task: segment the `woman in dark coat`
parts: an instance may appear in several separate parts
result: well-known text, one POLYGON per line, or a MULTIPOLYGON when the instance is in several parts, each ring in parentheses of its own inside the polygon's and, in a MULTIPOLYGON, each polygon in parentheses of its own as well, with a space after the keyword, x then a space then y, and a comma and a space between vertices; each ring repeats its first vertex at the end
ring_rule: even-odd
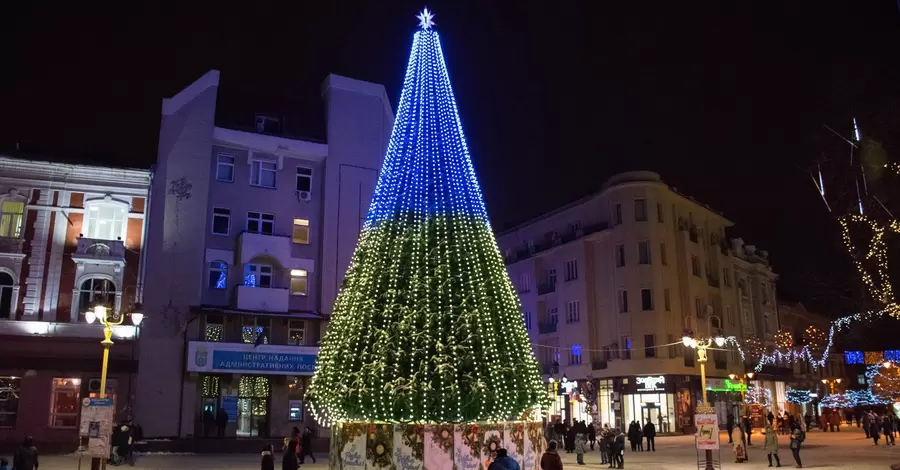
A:
POLYGON ((587 426, 587 436, 590 443, 590 449, 594 451, 594 447, 596 440, 596 429, 594 424, 592 423, 591 425, 587 426))
POLYGON ((567 428, 566 435, 566 453, 570 453, 574 452, 575 448, 575 444, 576 430, 575 425, 567 428))

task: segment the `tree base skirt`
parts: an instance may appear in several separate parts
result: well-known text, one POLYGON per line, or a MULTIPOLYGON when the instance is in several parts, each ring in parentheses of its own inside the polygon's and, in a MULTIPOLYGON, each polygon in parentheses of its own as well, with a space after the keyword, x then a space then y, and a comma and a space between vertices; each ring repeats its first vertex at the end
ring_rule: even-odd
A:
POLYGON ((539 461, 544 449, 543 426, 541 422, 510 421, 503 422, 433 425, 368 423, 364 422, 346 422, 333 425, 329 456, 330 469, 349 470, 487 470, 497 448, 505 448, 511 458, 516 459, 523 470, 539 470, 539 461))

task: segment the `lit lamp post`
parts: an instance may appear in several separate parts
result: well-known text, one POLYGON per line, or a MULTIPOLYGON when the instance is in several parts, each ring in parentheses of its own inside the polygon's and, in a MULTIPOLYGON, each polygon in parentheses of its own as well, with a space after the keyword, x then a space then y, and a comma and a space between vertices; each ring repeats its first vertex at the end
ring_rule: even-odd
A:
MULTIPOLYGON (((719 347, 724 346, 726 340, 722 335, 718 333, 713 337, 708 337, 697 339, 689 331, 685 333, 682 339, 684 346, 696 349, 697 353, 697 359, 700 365, 701 373, 701 387, 702 391, 703 405, 696 407, 695 413, 715 414, 715 409, 709 406, 707 397, 706 376, 706 363, 708 359, 707 349, 714 344, 719 347)), ((704 470, 714 470, 712 451, 711 449, 705 449, 705 463, 704 470)), ((718 428, 714 431, 718 433, 718 428)), ((718 441, 718 434, 716 437, 718 441)))
MULTIPOLYGON (((749 372, 742 375, 739 379, 741 398, 742 404, 745 400, 745 386, 744 379, 746 378, 748 382, 753 379, 755 374, 753 372, 749 372)), ((733 381, 739 377, 733 373, 729 375, 729 379, 733 381)))
POLYGON ((830 394, 834 394, 835 384, 837 383, 841 383, 842 378, 838 378, 834 379, 821 379, 822 383, 830 386, 830 394))
MULTIPOLYGON (((109 356, 109 349, 114 344, 112 340, 113 326, 121 325, 124 321, 126 314, 119 315, 117 320, 109 315, 107 307, 103 305, 98 305, 84 314, 87 322, 91 324, 97 319, 104 327, 104 338, 101 342, 103 349, 103 355, 100 384, 99 398, 106 398, 106 387, 109 356)), ((144 313, 140 313, 140 304, 135 304, 135 312, 130 313, 132 323, 135 327, 139 326, 144 317, 144 313)), ((101 463, 105 468, 105 459, 93 457, 91 466, 92 470, 99 470, 101 463)))

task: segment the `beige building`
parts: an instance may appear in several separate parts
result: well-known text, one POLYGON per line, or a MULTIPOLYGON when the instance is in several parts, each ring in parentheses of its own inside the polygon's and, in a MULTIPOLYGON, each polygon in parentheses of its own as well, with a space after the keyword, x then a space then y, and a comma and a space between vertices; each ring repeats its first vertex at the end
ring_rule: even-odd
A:
MULTIPOLYGON (((557 405, 551 413, 565 419, 598 420, 616 427, 634 420, 653 421, 660 432, 679 432, 691 428, 692 410, 701 396, 699 370, 694 351, 681 345, 681 338, 687 329, 699 337, 719 333, 741 339, 751 335, 771 342, 778 325, 775 303, 775 276, 764 253, 738 240, 727 240, 725 230, 733 223, 701 203, 666 185, 655 172, 628 172, 611 177, 600 192, 539 217, 498 236, 511 278, 520 293, 524 318, 546 377, 555 381, 548 386, 557 393, 557 405)), ((707 366, 710 401, 720 408, 721 421, 741 396, 727 378, 729 373, 742 374, 745 370, 735 349, 712 351, 707 366)))

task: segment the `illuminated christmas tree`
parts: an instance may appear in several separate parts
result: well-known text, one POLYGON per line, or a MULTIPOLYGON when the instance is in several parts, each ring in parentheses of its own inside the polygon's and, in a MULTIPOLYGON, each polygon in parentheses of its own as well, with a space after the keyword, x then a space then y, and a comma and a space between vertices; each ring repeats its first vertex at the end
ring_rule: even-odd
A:
POLYGON ((364 226, 321 346, 307 399, 316 418, 326 422, 455 423, 516 420, 547 398, 522 318, 518 298, 509 279, 489 223, 481 193, 470 158, 437 32, 433 30, 432 16, 426 9, 419 17, 421 29, 415 33, 394 128, 364 226))

